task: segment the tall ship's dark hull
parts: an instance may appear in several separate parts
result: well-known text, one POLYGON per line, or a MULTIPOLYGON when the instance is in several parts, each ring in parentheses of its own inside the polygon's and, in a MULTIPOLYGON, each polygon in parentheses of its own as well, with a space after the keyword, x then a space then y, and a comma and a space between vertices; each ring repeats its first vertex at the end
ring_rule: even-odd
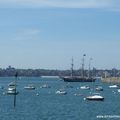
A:
POLYGON ((83 77, 85 78, 79 77, 61 77, 64 81, 65 82, 95 82, 96 79, 95 78, 91 78, 83 77))

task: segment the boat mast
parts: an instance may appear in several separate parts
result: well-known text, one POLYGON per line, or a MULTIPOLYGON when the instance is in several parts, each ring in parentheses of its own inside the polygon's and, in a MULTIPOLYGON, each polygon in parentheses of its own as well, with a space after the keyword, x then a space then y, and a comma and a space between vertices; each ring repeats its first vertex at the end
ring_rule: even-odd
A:
POLYGON ((15 78, 15 88, 14 101, 14 109, 16 106, 16 91, 17 93, 16 89, 16 85, 18 74, 16 71, 15 78))
POLYGON ((86 55, 87 54, 83 54, 82 63, 82 68, 81 73, 81 77, 84 78, 84 60, 85 62, 84 58, 86 55))
POLYGON ((88 78, 92 77, 91 76, 90 71, 91 73, 91 64, 92 58, 90 58, 89 61, 89 69, 88 74, 88 78))
POLYGON ((73 77, 73 67, 74 65, 73 60, 73 56, 72 58, 71 69, 71 77, 73 77))

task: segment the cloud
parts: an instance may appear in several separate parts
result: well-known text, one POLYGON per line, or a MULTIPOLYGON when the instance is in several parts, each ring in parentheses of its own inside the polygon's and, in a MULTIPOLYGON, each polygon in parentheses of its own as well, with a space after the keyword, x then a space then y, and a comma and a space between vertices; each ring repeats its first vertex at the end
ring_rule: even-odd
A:
POLYGON ((31 8, 32 7, 34 8, 39 7, 37 8, 42 7, 58 7, 62 8, 60 7, 65 8, 106 8, 111 7, 114 0, 3 0, 5 1, 0 1, 0 7, 26 7, 30 8, 29 7, 31 8))
POLYGON ((5 1, 0 0, 0 8, 92 8, 105 9, 114 11, 118 11, 119 13, 120 9, 120 0, 3 0, 5 1))
POLYGON ((39 29, 26 29, 16 32, 15 36, 14 36, 13 40, 30 40, 28 41, 33 40, 34 40, 38 38, 41 32, 39 29))

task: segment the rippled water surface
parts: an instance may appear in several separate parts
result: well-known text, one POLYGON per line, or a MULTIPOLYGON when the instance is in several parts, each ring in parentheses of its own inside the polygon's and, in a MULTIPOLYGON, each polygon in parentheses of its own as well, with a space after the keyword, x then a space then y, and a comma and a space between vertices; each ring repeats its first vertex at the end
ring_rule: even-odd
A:
POLYGON ((17 82, 17 91, 18 89, 19 93, 17 96, 16 108, 14 108, 14 97, 11 95, 5 95, 3 94, 6 90, 8 87, 8 83, 12 82, 15 79, 11 77, 6 77, 8 78, 0 78, 0 86, 4 86, 4 89, 0 89, 0 120, 98 120, 96 119, 100 120, 103 118, 97 118, 98 115, 120 115, 120 93, 117 92, 117 89, 112 89, 108 88, 109 84, 101 83, 97 80, 94 84, 93 86, 93 83, 70 83, 69 85, 73 87, 74 88, 65 87, 67 83, 65 83, 61 80, 57 78, 49 78, 29 77, 31 78, 25 77, 19 78, 17 82), (88 85, 92 88, 97 84, 98 85, 102 85, 104 90, 105 91, 101 91, 101 94, 105 97, 105 101, 90 101, 84 100, 84 97, 90 94, 91 90, 84 90, 78 89, 81 87, 79 86, 88 85), (56 90, 62 89, 60 88, 64 88, 67 91, 68 95, 59 95, 55 94, 56 90), (25 86, 29 84, 34 84, 36 88, 35 90, 25 90, 24 87, 25 86), (43 84, 47 84, 52 87, 50 88, 40 88, 43 84), (73 94, 78 93, 83 94, 80 96, 76 96, 73 94), (38 94, 40 95, 35 95, 38 94))

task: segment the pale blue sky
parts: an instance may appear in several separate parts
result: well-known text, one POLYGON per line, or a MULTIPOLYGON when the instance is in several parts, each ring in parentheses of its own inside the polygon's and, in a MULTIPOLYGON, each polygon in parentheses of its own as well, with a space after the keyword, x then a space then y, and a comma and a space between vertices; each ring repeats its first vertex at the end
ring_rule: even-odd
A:
POLYGON ((119 50, 120 42, 120 1, 118 0, 68 0, 30 0, 28 3, 28 0, 5 0, 0 2, 0 63, 0 67, 4 68, 10 65, 17 68, 35 68, 58 69, 70 69, 71 57, 73 56, 75 64, 75 69, 81 68, 81 61, 83 53, 87 54, 86 55, 85 61, 87 69, 89 58, 93 57, 92 66, 101 69, 107 69, 116 68, 120 69, 120 54, 119 50))

